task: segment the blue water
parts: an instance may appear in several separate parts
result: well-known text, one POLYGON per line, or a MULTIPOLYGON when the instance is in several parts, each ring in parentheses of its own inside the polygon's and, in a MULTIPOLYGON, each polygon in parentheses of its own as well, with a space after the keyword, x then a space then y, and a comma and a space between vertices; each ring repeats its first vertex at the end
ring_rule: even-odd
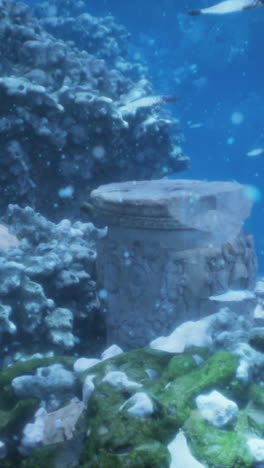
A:
POLYGON ((254 234, 259 262, 259 271, 264 273, 264 237, 262 233, 264 206, 264 182, 263 178, 264 154, 253 158, 248 157, 244 154, 255 148, 264 146, 264 53, 263 46, 264 8, 220 16, 208 16, 190 17, 186 14, 189 10, 207 6, 211 3, 204 0, 193 0, 188 2, 172 0, 134 0, 128 3, 121 0, 91 0, 87 2, 90 13, 97 15, 113 14, 120 23, 124 24, 131 34, 130 59, 142 61, 148 66, 155 92, 174 95, 181 99, 176 104, 170 105, 170 112, 179 119, 185 136, 184 151, 191 157, 191 167, 189 171, 179 174, 178 177, 207 179, 212 180, 235 180, 256 187, 257 199, 250 219, 246 224, 246 230, 254 234), (191 128, 191 124, 200 124, 198 128, 191 128))

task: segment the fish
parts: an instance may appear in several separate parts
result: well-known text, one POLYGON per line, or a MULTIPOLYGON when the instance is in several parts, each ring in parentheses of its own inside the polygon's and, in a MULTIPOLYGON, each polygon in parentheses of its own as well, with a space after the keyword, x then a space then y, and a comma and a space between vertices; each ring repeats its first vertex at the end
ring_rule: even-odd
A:
POLYGON ((260 147, 258 148, 256 148, 246 153, 246 156, 251 157, 255 157, 259 155, 264 153, 264 148, 260 147))
POLYGON ((229 13, 246 10, 250 10, 256 8, 264 6, 264 0, 225 0, 208 7, 197 10, 189 11, 188 14, 192 16, 196 16, 202 14, 220 14, 218 15, 229 13))
POLYGON ((80 207, 81 209, 86 215, 91 216, 93 214, 94 208, 93 204, 91 204, 91 203, 87 201, 83 201, 80 207))
POLYGON ((143 108, 150 108, 162 106, 166 104, 175 102, 179 100, 180 99, 173 96, 161 95, 155 95, 153 96, 147 96, 131 101, 125 105, 120 107, 119 108, 121 114, 136 113, 138 109, 143 108))
POLYGON ((205 125, 202 123, 189 123, 189 128, 190 128, 194 129, 203 127, 205 125))

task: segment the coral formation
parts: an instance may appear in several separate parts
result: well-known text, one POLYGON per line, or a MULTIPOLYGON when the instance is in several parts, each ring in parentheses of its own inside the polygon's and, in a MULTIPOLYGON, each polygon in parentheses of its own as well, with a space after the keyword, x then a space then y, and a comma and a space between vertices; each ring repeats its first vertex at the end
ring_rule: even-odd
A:
MULTIPOLYGON (((164 116, 155 108, 147 106, 123 115, 120 109, 129 102, 150 94, 151 86, 138 66, 129 64, 124 52, 127 34, 122 27, 115 25, 113 18, 97 19, 85 14, 75 20, 67 16, 63 31, 70 31, 67 21, 81 22, 77 37, 85 35, 84 40, 87 44, 91 43, 89 50, 84 50, 80 41, 70 41, 54 37, 43 28, 37 19, 30 16, 26 5, 6 0, 0 0, 1 25, 0 36, 1 67, 0 72, 0 150, 2 155, 0 169, 1 192, 4 209, 10 202, 33 206, 43 214, 57 220, 66 216, 72 219, 80 216, 80 205, 88 197, 90 190, 103 182, 154 177, 186 168, 188 158, 184 156, 180 146, 181 136, 177 129, 172 136, 171 128, 178 123, 164 116)), ((57 5, 54 14, 58 12, 57 5)))
POLYGON ((52 223, 29 207, 23 209, 15 205, 10 205, 7 212, 7 221, 20 240, 20 245, 7 251, 0 251, 0 297, 1 301, 0 314, 1 331, 2 359, 12 359, 17 351, 17 358, 23 354, 29 354, 39 352, 67 352, 83 348, 85 352, 101 343, 104 327, 100 320, 99 302, 97 297, 94 273, 96 254, 96 240, 105 234, 104 230, 97 229, 90 223, 72 222, 64 220, 57 224, 52 223))

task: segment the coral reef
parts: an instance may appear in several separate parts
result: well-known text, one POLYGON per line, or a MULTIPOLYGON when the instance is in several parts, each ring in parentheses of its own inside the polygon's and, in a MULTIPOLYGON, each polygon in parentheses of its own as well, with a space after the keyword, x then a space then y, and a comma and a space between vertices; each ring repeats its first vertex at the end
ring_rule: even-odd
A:
MULTIPOLYGON (((1 302, 0 313, 1 333, 2 359, 12 360, 16 351, 27 354, 42 352, 68 352, 83 348, 88 352, 89 348, 101 343, 104 332, 104 326, 101 322, 94 274, 96 254, 95 246, 96 240, 105 234, 105 230, 98 230, 90 223, 76 222, 72 224, 69 220, 63 220, 57 224, 52 223, 29 207, 23 209, 15 205, 10 205, 7 214, 7 221, 20 240, 18 247, 7 250, 0 250, 0 294, 1 302)), ((22 355, 18 353, 17 358, 22 355)))
POLYGON ((90 36, 91 46, 88 51, 80 50, 81 43, 55 38, 44 29, 36 18, 31 17, 25 4, 5 0, 0 1, 1 24, 0 39, 1 66, 0 71, 0 149, 2 156, 0 166, 1 195, 4 208, 10 203, 28 204, 55 221, 64 217, 79 218, 81 202, 88 198, 91 189, 103 183, 115 180, 138 179, 155 177, 186 168, 188 158, 184 155, 180 146, 181 136, 177 128, 172 136, 171 128, 178 124, 161 112, 156 106, 145 106, 123 113, 122 108, 131 101, 151 94, 151 87, 140 67, 129 64, 124 56, 125 34, 124 28, 115 25, 113 19, 96 19, 86 14, 75 22, 82 21, 79 33, 84 30, 85 37, 90 36), (107 58, 107 54, 111 56, 111 64, 107 58))

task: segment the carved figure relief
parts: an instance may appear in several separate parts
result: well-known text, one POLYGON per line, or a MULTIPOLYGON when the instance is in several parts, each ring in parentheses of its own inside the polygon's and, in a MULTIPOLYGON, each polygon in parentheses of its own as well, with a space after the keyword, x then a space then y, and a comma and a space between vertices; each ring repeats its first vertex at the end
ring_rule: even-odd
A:
POLYGON ((176 325, 187 320, 192 320, 208 314, 208 298, 212 295, 220 294, 231 288, 246 288, 250 286, 255 277, 256 265, 252 239, 243 234, 238 238, 216 247, 200 248, 184 250, 175 250, 167 247, 165 235, 162 242, 135 239, 131 241, 122 240, 116 241, 109 239, 103 240, 101 250, 99 249, 98 273, 107 292, 106 305, 106 317, 109 342, 117 341, 127 347, 144 346, 152 339, 159 334, 166 334, 172 331, 176 325))

